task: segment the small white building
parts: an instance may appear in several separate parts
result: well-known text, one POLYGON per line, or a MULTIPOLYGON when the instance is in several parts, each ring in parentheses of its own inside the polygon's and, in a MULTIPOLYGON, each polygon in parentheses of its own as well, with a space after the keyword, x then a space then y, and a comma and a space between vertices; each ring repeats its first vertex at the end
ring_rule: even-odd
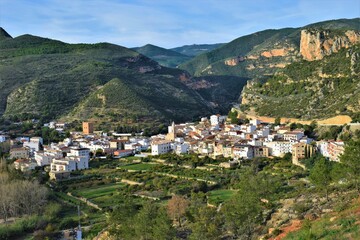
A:
POLYGON ((28 149, 21 147, 23 148, 16 148, 10 149, 10 158, 14 158, 18 159, 21 158, 26 159, 24 158, 29 158, 29 153, 28 149))
POLYGON ((78 157, 80 156, 74 157, 76 156, 70 156, 72 157, 67 157, 60 159, 53 159, 50 166, 51 172, 55 172, 70 171, 80 170, 87 169, 88 167, 88 159, 84 157, 78 157))
POLYGON ((270 128, 267 126, 266 126, 262 128, 261 129, 256 131, 257 136, 260 137, 268 137, 270 133, 270 128))
POLYGON ((250 123, 251 124, 255 126, 259 125, 260 123, 261 125, 261 121, 258 119, 253 119, 249 121, 250 123))
POLYGON ((320 141, 316 142, 317 149, 321 155, 322 154, 325 157, 330 157, 330 155, 328 151, 328 141, 320 141))
POLYGON ((217 115, 211 115, 210 118, 210 122, 212 126, 218 125, 219 123, 219 116, 217 115))
POLYGON ((276 156, 281 157, 285 154, 287 153, 291 153, 292 151, 292 146, 297 142, 281 141, 275 141, 271 142, 264 142, 264 145, 268 147, 272 156, 276 156))
POLYGON ((20 170, 23 172, 27 171, 34 170, 37 165, 36 163, 31 161, 27 159, 19 159, 15 161, 14 164, 15 169, 20 170))
POLYGON ((304 131, 299 130, 295 130, 293 131, 285 132, 283 137, 285 141, 296 141, 296 142, 300 140, 304 135, 304 131))
POLYGON ((46 151, 37 151, 34 156, 35 158, 35 160, 38 166, 41 166, 50 165, 52 160, 55 159, 59 159, 63 158, 63 154, 62 151, 58 150, 47 149, 46 151))
POLYGON ((189 148, 189 144, 185 143, 175 143, 173 146, 174 152, 179 155, 181 154, 185 154, 188 153, 189 148))
POLYGON ((138 143, 128 143, 124 144, 124 149, 127 150, 132 150, 134 152, 141 152, 142 148, 142 145, 138 143))
POLYGON ((9 140, 9 137, 5 135, 0 135, 0 142, 5 142, 8 138, 9 140))
POLYGON ((156 141, 151 144, 151 149, 152 155, 158 155, 170 152, 172 150, 171 147, 171 141, 163 140, 159 140, 161 141, 156 141))
POLYGON ((234 146, 233 151, 234 158, 238 159, 241 158, 248 159, 252 159, 254 156, 254 151, 252 146, 248 145, 237 145, 239 146, 234 146))
POLYGON ((242 131, 246 133, 252 133, 256 130, 256 126, 251 124, 246 124, 239 126, 241 127, 241 131, 242 131))

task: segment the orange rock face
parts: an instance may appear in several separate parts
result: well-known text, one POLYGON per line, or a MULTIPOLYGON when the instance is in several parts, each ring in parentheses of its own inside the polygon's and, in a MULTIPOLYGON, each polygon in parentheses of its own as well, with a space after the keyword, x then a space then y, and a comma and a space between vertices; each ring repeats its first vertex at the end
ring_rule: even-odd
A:
POLYGON ((230 66, 235 66, 240 62, 241 62, 245 60, 244 57, 240 56, 230 59, 224 61, 224 64, 230 66))
POLYGON ((316 31, 302 30, 301 32, 300 49, 300 53, 304 59, 309 61, 318 60, 322 59, 323 57, 332 53, 337 52, 342 48, 347 48, 355 44, 360 42, 360 33, 352 30, 345 32, 345 35, 341 36, 330 37, 329 32, 327 31, 316 31))
POLYGON ((266 58, 281 56, 286 56, 289 50, 290 50, 292 49, 287 49, 284 48, 280 49, 273 49, 269 51, 265 51, 261 53, 261 56, 268 57, 266 58))
POLYGON ((232 66, 233 66, 237 65, 239 61, 238 60, 237 58, 233 58, 235 59, 231 59, 225 60, 224 64, 225 62, 225 65, 232 66))

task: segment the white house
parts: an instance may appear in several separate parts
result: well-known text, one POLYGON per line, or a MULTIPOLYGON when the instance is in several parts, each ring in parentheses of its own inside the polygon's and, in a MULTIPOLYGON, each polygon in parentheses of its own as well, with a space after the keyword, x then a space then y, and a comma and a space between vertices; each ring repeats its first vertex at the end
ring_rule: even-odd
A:
POLYGON ((248 140, 248 144, 252 146, 262 146, 263 144, 263 142, 259 140, 252 138, 254 139, 248 140))
POLYGON ((36 151, 34 156, 35 158, 35 160, 38 166, 41 166, 50 165, 52 160, 55 159, 59 159, 63 158, 63 154, 61 150, 56 150, 48 149, 45 151, 36 151))
POLYGON ((219 123, 219 116, 217 115, 211 115, 210 118, 210 122, 212 126, 220 124, 219 123))
POLYGON ((268 126, 266 126, 261 129, 256 131, 257 136, 260 137, 268 137, 270 133, 270 130, 268 126))
POLYGON ((291 153, 292 151, 292 146, 297 142, 279 141, 274 141, 272 142, 264 142, 264 145, 268 147, 272 156, 278 156, 280 157, 287 153, 291 153))
POLYGON ((31 137, 30 140, 30 142, 33 142, 38 143, 42 145, 43 145, 43 138, 41 137, 31 137))
POLYGON ((256 126, 251 124, 246 124, 239 126, 241 127, 241 131, 242 131, 246 133, 252 133, 256 130, 256 126))
POLYGON ((70 151, 71 152, 67 154, 67 157, 69 157, 72 159, 79 159, 75 161, 79 162, 78 163, 78 170, 85 169, 86 169, 89 167, 90 153, 90 149, 86 148, 71 148, 70 151), (74 157, 76 158, 71 158, 74 157))
POLYGON ((261 125, 261 121, 258 119, 253 119, 249 121, 250 123, 251 124, 255 126, 259 125, 260 123, 261 125))
POLYGON ((317 143, 316 141, 317 149, 321 155, 322 154, 325 157, 330 157, 330 155, 328 151, 328 143, 329 145, 328 141, 318 141, 317 143))
POLYGON ((76 162, 64 158, 62 159, 54 159, 51 164, 50 166, 51 172, 55 172, 74 171, 76 170, 76 162))
POLYGON ((31 161, 27 159, 19 159, 15 161, 14 160, 14 165, 15 169, 20 170, 23 172, 30 170, 34 170, 37 165, 36 163, 31 161))
POLYGON ((254 151, 252 146, 248 145, 236 145, 238 146, 234 146, 233 151, 234 158, 235 158, 239 159, 237 158, 252 159, 254 156, 254 151))
POLYGON ((124 149, 127 150, 133 150, 135 152, 141 152, 142 148, 142 145, 138 143, 128 143, 124 144, 124 149))
POLYGON ((285 141, 296 141, 296 142, 300 140, 304 135, 304 131, 300 130, 295 130, 293 131, 285 132, 283 137, 285 141))
POLYGON ((171 141, 163 140, 159 140, 161 141, 156 141, 151 144, 151 149, 152 155, 158 155, 170 152, 172 150, 171 147, 171 141))
POLYGON ((40 144, 38 142, 28 141, 30 142, 25 142, 24 141, 23 146, 29 148, 31 152, 39 151, 40 149, 40 144))
POLYGON ((15 159, 23 158, 27 158, 29 157, 29 153, 28 149, 21 147, 23 148, 16 148, 10 149, 10 158, 17 158, 15 159))
POLYGON ((178 154, 183 154, 188 153, 189 148, 189 144, 185 143, 175 143, 173 148, 174 148, 175 153, 178 154))
POLYGON ((60 159, 53 159, 50 166, 51 171, 54 172, 71 171, 87 169, 88 167, 88 159, 84 157, 76 156, 78 157, 72 156, 71 157, 67 157, 60 159))
POLYGON ((5 142, 9 137, 5 135, 0 135, 0 142, 5 142))
POLYGON ((74 156, 81 157, 85 158, 89 160, 90 158, 90 149, 86 148, 70 148, 70 153, 66 155, 69 156, 74 156))

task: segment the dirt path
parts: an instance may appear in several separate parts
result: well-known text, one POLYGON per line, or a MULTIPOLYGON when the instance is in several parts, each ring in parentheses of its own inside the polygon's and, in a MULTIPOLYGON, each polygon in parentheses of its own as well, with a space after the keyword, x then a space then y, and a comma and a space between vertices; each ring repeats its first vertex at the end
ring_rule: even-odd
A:
MULTIPOLYGON (((316 121, 318 125, 342 125, 351 123, 352 120, 350 116, 344 115, 337 115, 337 116, 325 119, 304 120, 302 120, 294 118, 281 118, 281 123, 296 123, 307 124, 311 124, 312 121, 316 121)), ((252 115, 247 114, 245 118, 258 119, 264 122, 274 123, 275 122, 275 118, 271 117, 252 115)))

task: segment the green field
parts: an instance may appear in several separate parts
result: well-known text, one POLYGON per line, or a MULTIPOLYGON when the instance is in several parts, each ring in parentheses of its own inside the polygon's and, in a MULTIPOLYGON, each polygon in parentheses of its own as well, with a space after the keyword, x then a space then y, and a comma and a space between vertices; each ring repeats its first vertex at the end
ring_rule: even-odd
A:
POLYGON ((220 189, 218 190, 214 190, 209 192, 210 194, 208 200, 209 198, 209 203, 214 204, 218 204, 223 202, 226 201, 231 198, 236 191, 232 190, 224 189, 220 189))
POLYGON ((124 169, 131 170, 142 171, 151 170, 155 165, 155 164, 139 163, 140 164, 135 164, 127 165, 119 167, 119 168, 124 169))
POLYGON ((76 194, 76 195, 90 199, 97 198, 109 195, 115 192, 115 191, 123 186, 123 184, 119 184, 118 183, 114 184, 111 184, 99 186, 92 188, 83 189, 75 192, 76 194))

